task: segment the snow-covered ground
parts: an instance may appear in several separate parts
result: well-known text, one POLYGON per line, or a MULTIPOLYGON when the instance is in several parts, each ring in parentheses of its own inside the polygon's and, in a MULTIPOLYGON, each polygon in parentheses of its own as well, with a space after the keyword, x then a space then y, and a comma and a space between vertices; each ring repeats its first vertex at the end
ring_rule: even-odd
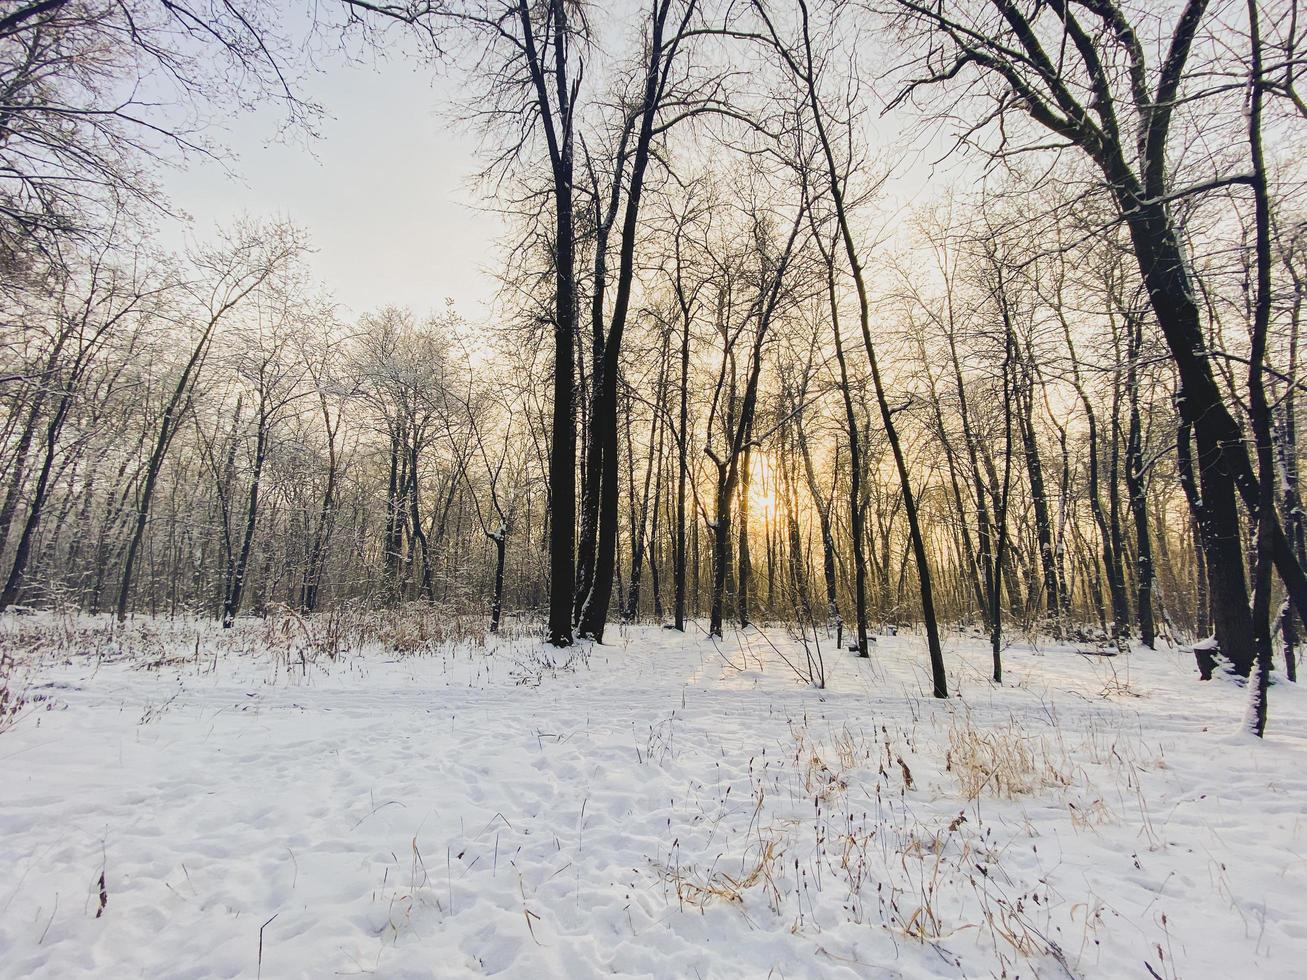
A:
POLYGON ((801 685, 780 657, 802 653, 783 628, 729 634, 721 644, 653 628, 614 629, 607 646, 578 648, 567 663, 549 667, 547 648, 524 640, 433 645, 402 656, 378 647, 301 661, 294 639, 248 623, 222 637, 209 626, 154 624, 121 645, 88 619, 51 625, 52 639, 31 650, 32 618, 0 630, 31 704, 0 740, 0 972, 5 977, 432 977, 493 975, 515 977, 1303 977, 1307 960, 1307 700, 1289 683, 1272 689, 1270 737, 1263 745, 1238 732, 1245 696, 1227 680, 1198 683, 1191 654, 1142 651, 1114 658, 1083 656, 1068 648, 1009 648, 1004 687, 990 685, 984 643, 956 637, 946 646, 954 699, 930 699, 922 641, 882 636, 869 662, 827 650, 828 689, 801 685))

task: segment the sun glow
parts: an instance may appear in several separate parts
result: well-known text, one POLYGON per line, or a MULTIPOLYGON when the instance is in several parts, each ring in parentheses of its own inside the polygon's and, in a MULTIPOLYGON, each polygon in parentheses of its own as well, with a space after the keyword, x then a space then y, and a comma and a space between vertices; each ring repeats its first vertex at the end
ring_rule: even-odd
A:
POLYGON ((750 512, 754 517, 770 519, 775 516, 778 509, 777 488, 779 473, 768 456, 755 449, 751 455, 749 488, 748 495, 750 512))

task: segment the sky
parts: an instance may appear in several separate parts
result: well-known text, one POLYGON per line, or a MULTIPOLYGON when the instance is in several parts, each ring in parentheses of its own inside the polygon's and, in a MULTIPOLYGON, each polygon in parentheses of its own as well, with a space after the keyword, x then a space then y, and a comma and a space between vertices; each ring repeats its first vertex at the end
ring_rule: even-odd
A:
MULTIPOLYGON (((332 49, 317 53, 316 70, 294 84, 298 96, 323 108, 317 139, 285 131, 285 109, 272 103, 260 111, 231 113, 211 135, 227 152, 226 164, 196 156, 162 174, 163 189, 173 208, 191 217, 187 225, 164 222, 159 235, 171 248, 211 237, 216 227, 240 217, 289 219, 307 232, 315 249, 310 267, 338 302, 342 318, 351 319, 389 304, 409 307, 419 315, 444 311, 449 300, 468 322, 483 323, 490 317, 497 284, 488 267, 495 262, 503 221, 490 210, 471 180, 482 164, 475 137, 449 109, 474 79, 451 74, 440 77, 390 32, 391 55, 361 64, 332 49)), ((868 140, 896 172, 869 218, 879 239, 899 225, 940 175, 931 164, 937 141, 907 150, 897 120, 867 112, 868 140)))
POLYGON ((485 319, 496 285, 486 270, 500 227, 499 218, 482 210, 470 179, 479 167, 474 136, 440 113, 454 82, 434 80, 430 67, 400 57, 365 66, 330 59, 296 90, 325 109, 317 139, 283 138, 284 113, 277 108, 232 115, 214 136, 232 156, 227 165, 197 157, 163 175, 163 188, 173 206, 191 217, 185 233, 166 229, 165 236, 208 238, 216 227, 243 216, 287 218, 307 231, 315 249, 310 265, 350 318, 388 304, 410 307, 419 314, 444 310, 448 299, 468 319, 485 319))

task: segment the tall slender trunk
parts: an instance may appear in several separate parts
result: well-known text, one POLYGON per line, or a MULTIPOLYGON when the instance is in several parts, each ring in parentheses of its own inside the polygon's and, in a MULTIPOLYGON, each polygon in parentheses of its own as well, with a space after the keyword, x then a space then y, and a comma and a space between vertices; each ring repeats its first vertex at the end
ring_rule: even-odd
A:
POLYGON ((932 674, 933 695, 938 698, 947 698, 947 684, 935 606, 931 570, 920 523, 916 499, 894 417, 894 412, 889 403, 870 329, 870 303, 846 205, 841 170, 836 161, 816 85, 816 71, 811 42, 806 3, 801 3, 804 65, 798 65, 787 49, 777 41, 778 49, 796 77, 803 81, 817 137, 823 154, 830 193, 847 258, 858 296, 861 330, 882 421, 898 475, 914 557, 917 565, 920 596, 932 674))
POLYGON ((1278 519, 1275 509, 1272 415, 1262 380, 1271 312, 1271 209, 1262 144, 1262 108, 1263 96, 1262 53, 1257 0, 1247 0, 1252 52, 1248 123, 1250 155, 1252 164, 1255 219, 1255 294, 1248 374, 1249 416, 1255 439, 1259 487, 1253 599, 1251 611, 1256 656, 1251 728, 1256 736, 1263 737, 1267 723, 1272 647, 1270 614, 1273 556, 1273 529, 1278 519))
MULTIPOLYGON (((1088 501, 1100 541, 1102 568, 1107 584, 1112 615, 1112 634, 1114 639, 1120 638, 1128 629, 1128 613, 1124 582, 1112 533, 1102 504, 1100 471, 1101 451, 1100 429, 1097 414, 1082 381, 1080 366, 1069 322, 1064 314, 1059 295, 1057 314, 1061 322, 1064 338, 1070 358, 1072 374, 1071 381, 1081 403, 1087 425, 1088 501)), ((1095 590, 1101 616, 1101 595, 1095 590)))
MULTIPOLYGON (((1290 546, 1300 563, 1307 561, 1307 529, 1304 522, 1301 496, 1297 441, 1296 400, 1298 353, 1304 286, 1291 257, 1284 261, 1295 287, 1290 315, 1290 329, 1285 390, 1280 402, 1278 437, 1276 441, 1278 469, 1282 479, 1281 507, 1282 519, 1290 546)), ((1282 623, 1287 679, 1297 681, 1297 651, 1299 639, 1298 625, 1306 612, 1290 599, 1282 623)))
POLYGON ((1054 635, 1060 635, 1066 613, 1063 587, 1057 568, 1052 524, 1038 442, 1034 426, 1034 378, 1030 370, 1025 370, 1019 399, 1021 403, 1017 416, 1017 421, 1031 494, 1044 585, 1046 609, 1053 622, 1054 635))
MULTIPOLYGON (((1238 426, 1225 405, 1212 372, 1188 265, 1163 203, 1131 200, 1126 220, 1152 306, 1175 360, 1182 386, 1177 400, 1182 424, 1193 432, 1196 449, 1195 469, 1202 507, 1195 517, 1199 521, 1210 588, 1210 601, 1219 648, 1243 677, 1250 674, 1254 663, 1253 629, 1237 503, 1237 476, 1254 509, 1257 504, 1255 485, 1238 426)), ((1277 564, 1292 589, 1291 570, 1277 553, 1277 564)), ((1290 555, 1300 582, 1302 569, 1290 555)))
POLYGON ((572 93, 577 82, 568 76, 568 5, 562 0, 548 0, 553 52, 553 66, 544 63, 536 44, 531 5, 525 0, 517 0, 516 9, 522 31, 522 44, 550 156, 553 184, 554 218, 554 306, 553 315, 554 357, 554 382, 549 470, 550 537, 549 542, 550 587, 548 641, 559 648, 573 642, 572 609, 574 586, 576 432, 574 415, 575 397, 575 340, 577 321, 573 184, 574 154, 572 93))
POLYGON ((843 344, 836 288, 833 244, 829 250, 820 236, 816 236, 826 268, 826 297, 830 313, 833 344, 839 372, 839 388, 844 411, 845 433, 848 441, 850 464, 850 481, 847 501, 850 525, 851 550, 853 554, 855 625, 855 644, 857 656, 869 657, 868 631, 866 533, 865 529, 866 501, 862 484, 864 464, 861 436, 850 383, 846 354, 843 344))
POLYGON ((1004 431, 1004 467, 1000 495, 996 505, 997 540, 994 567, 994 586, 991 611, 991 650, 994 682, 1002 684, 1002 580, 1004 569, 1004 559, 1008 542, 1008 509, 1010 493, 1013 449, 1013 423, 1011 373, 1013 345, 1012 326, 999 279, 999 297, 1005 328, 1005 350, 1002 371, 1004 431))
POLYGON ((317 610, 320 590, 326 567, 326 559, 330 536, 334 521, 335 498, 338 469, 338 454, 335 442, 336 428, 332 423, 325 396, 320 394, 320 403, 328 440, 328 463, 325 486, 311 538, 301 589, 301 610, 307 614, 317 610))
MULTIPOLYGON (((842 645, 843 624, 838 607, 835 549, 831 522, 830 503, 823 497, 819 487, 811 453, 803 427, 801 414, 796 411, 795 416, 796 442, 803 464, 806 481, 818 514, 823 556, 823 578, 825 587, 828 624, 836 627, 837 645, 842 645)), ((838 456, 833 471, 838 474, 838 456)))
POLYGON ((730 563, 730 515, 733 490, 727 476, 728 469, 726 463, 717 463, 716 513, 710 528, 712 532, 713 564, 712 594, 709 631, 712 636, 721 637, 723 632, 725 587, 730 563))
POLYGON ((495 544, 496 554, 496 560, 489 632, 493 634, 498 632, 501 621, 503 603, 506 554, 506 536, 507 532, 503 523, 495 532, 488 535, 495 544))
POLYGON ((387 491, 386 521, 383 542, 384 554, 383 558, 386 581, 386 591, 391 599, 395 598, 394 591, 399 572, 403 514, 401 500, 403 482, 401 470, 403 458, 400 448, 400 437, 397 429, 392 427, 390 434, 389 477, 387 491))
MULTIPOLYGON (((412 437, 413 441, 408 449, 408 467, 409 483, 407 495, 411 525, 410 556, 416 551, 416 556, 421 565, 421 595, 429 602, 434 601, 433 578, 430 546, 421 518, 419 471, 419 438, 415 427, 412 437)), ((450 480, 450 503, 458 481, 456 473, 450 480)))
POLYGON ((123 623, 127 617, 136 564, 147 526, 153 498, 166 453, 174 435, 177 421, 190 383, 192 370, 198 365, 207 347, 211 330, 202 337, 193 354, 191 360, 174 390, 161 418, 154 445, 147 460, 145 473, 138 497, 136 518, 124 557, 116 608, 116 619, 123 623))
POLYGON ((39 418, 44 405, 46 387, 44 382, 30 403, 23 427, 16 445, 9 475, 9 482, 3 503, 0 507, 0 554, 8 543, 10 533, 23 492, 27 460, 35 434, 39 426, 39 418))
MULTIPOLYGON (((662 596, 659 557, 660 550, 659 523, 661 508, 664 467, 666 424, 665 420, 660 429, 657 451, 658 465, 652 499, 652 511, 649 532, 649 542, 647 550, 655 620, 661 624, 665 613, 662 596)), ((664 396, 665 394, 665 374, 664 376, 664 396)), ((665 396, 663 402, 665 407, 665 396)))
MULTIPOLYGON (((666 39, 664 34, 671 7, 671 0, 660 0, 653 6, 638 131, 626 191, 613 310, 605 342, 602 379, 594 381, 599 390, 591 432, 601 440, 602 450, 599 516, 593 578, 586 593, 578 624, 579 634, 602 641, 611 599, 616 562, 619 501, 617 446, 617 386, 622 342, 633 288, 636 237, 645 176, 651 156, 655 120, 667 81, 667 70, 688 25, 692 4, 673 35, 666 39)), ((620 161, 614 189, 622 185, 620 161)))
POLYGON ((993 629, 994 597, 997 591, 996 580, 997 576, 993 546, 993 528, 988 501, 989 495, 984 483, 984 476, 980 463, 976 437, 972 428, 965 383, 953 328, 951 323, 947 333, 947 340, 957 396, 959 400, 958 411, 961 422, 969 469, 972 477, 972 490, 976 515, 978 577, 983 587, 982 613, 987 629, 993 629))
POLYGON ((736 592, 736 609, 739 625, 743 628, 750 625, 750 588, 752 572, 751 555, 749 545, 749 533, 752 474, 752 449, 747 443, 741 458, 739 485, 739 520, 737 553, 736 592))
POLYGON ((1137 572, 1137 620, 1142 644, 1150 648, 1155 647, 1156 633, 1153 605, 1154 572, 1147 505, 1147 477, 1144 467, 1142 426, 1139 399, 1138 363, 1142 338, 1143 321, 1140 316, 1127 317, 1127 366, 1126 385, 1128 404, 1128 427, 1126 453, 1126 484, 1135 528, 1137 572))
POLYGON ((631 572, 623 615, 624 619, 630 621, 638 617, 643 566, 653 533, 649 528, 651 517, 656 530, 658 488, 654 480, 655 471, 661 477, 661 459, 664 400, 667 363, 667 344, 664 343, 659 364, 659 371, 649 435, 649 455, 646 465, 639 505, 637 509, 635 494, 634 452, 631 430, 631 412, 626 412, 626 427, 628 447, 629 523, 631 527, 631 572))
MULTIPOLYGON (((800 528, 797 513, 797 497, 790 460, 793 455, 783 445, 778 463, 779 475, 777 498, 784 504, 789 576, 793 598, 794 611, 801 629, 814 620, 807 581, 800 528)), ((818 686, 824 686, 824 678, 820 674, 808 678, 818 686)))
POLYGON ((1114 618, 1120 625, 1117 632, 1122 636, 1128 636, 1130 631, 1130 613, 1126 572, 1127 564, 1121 519, 1120 494, 1121 427, 1120 422, 1121 388, 1119 377, 1114 378, 1111 412, 1111 436, 1107 447, 1109 463, 1107 477, 1108 518, 1115 583, 1117 587, 1112 596, 1114 618))
POLYGON ((15 448, 9 476, 9 483, 3 503, 0 507, 0 553, 7 544, 12 526, 22 494, 26 463, 32 442, 39 427, 39 421, 64 349, 73 332, 62 324, 39 375, 38 386, 32 397, 23 427, 15 448))
POLYGON ((1208 558, 1209 545, 1206 539, 1207 525, 1203 515, 1203 504, 1194 468, 1192 427, 1181 414, 1176 433, 1176 454, 1178 479, 1189 506, 1192 542, 1196 561, 1195 601, 1195 625, 1199 635, 1206 636, 1212 625, 1211 604, 1211 595, 1215 585, 1212 580, 1208 558))
POLYGON ((237 560, 231 571, 229 589, 224 599, 222 623, 224 629, 231 628, 240 609, 257 520, 262 474, 267 455, 268 430, 269 420, 261 405, 256 438, 256 447, 241 544, 237 560))
POLYGON ((688 389, 690 322, 689 312, 683 309, 680 355, 679 400, 679 411, 677 437, 677 474, 676 519, 674 555, 674 594, 673 625, 676 630, 684 632, 686 615, 686 517, 688 464, 688 389))
POLYGON ((14 560, 0 596, 0 611, 7 609, 17 601, 31 555, 35 537, 47 498, 57 452, 58 439, 73 398, 73 382, 70 380, 52 417, 46 425, 43 461, 29 502, 27 516, 15 550, 14 560))
MULTIPOLYGON (((756 302, 757 327, 748 356, 748 377, 736 411, 734 389, 727 399, 729 421, 724 427, 730 440, 724 456, 719 456, 707 445, 704 451, 717 467, 717 509, 714 522, 714 577, 710 631, 714 635, 721 636, 725 588, 729 564, 729 534, 731 503, 741 479, 741 464, 747 472, 763 357, 763 352, 804 215, 801 209, 797 214, 785 245, 773 268, 764 268, 762 291, 756 302)), ((729 344, 723 352, 724 363, 734 356, 729 344)), ((747 612, 741 619, 747 626, 747 612)))

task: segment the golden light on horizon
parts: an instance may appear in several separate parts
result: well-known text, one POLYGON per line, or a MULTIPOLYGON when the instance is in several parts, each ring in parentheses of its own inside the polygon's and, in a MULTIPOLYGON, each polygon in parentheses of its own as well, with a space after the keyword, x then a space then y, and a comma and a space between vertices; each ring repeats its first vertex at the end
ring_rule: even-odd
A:
POLYGON ((778 509, 778 501, 776 493, 779 475, 772 463, 770 457, 754 448, 750 458, 749 506, 752 515, 769 519, 775 516, 778 509))

